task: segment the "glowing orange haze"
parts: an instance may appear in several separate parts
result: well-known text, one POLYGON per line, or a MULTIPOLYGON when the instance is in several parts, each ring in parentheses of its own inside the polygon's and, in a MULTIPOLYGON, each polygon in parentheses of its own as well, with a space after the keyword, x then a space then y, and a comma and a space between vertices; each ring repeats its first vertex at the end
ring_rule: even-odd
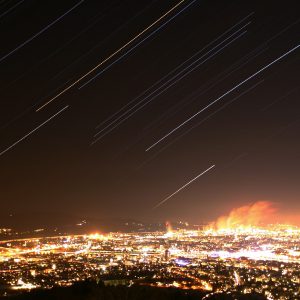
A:
POLYGON ((269 224, 277 224, 275 223, 294 225, 299 225, 299 216, 290 216, 283 214, 279 214, 277 209, 274 206, 272 202, 264 201, 258 201, 258 202, 233 209, 228 215, 219 217, 216 221, 211 224, 210 227, 216 230, 229 229, 246 229, 252 227, 262 227, 269 224))

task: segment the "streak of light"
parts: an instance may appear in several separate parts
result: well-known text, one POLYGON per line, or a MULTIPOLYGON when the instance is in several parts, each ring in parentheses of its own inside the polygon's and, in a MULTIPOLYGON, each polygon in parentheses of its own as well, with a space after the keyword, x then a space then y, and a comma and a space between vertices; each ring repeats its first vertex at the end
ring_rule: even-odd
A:
MULTIPOLYGON (((131 20, 142 14, 152 3, 151 4, 139 12, 131 19, 123 24, 113 31, 106 37, 90 49, 87 52, 80 56, 76 59, 70 64, 61 69, 56 75, 49 80, 49 82, 52 81, 57 78, 62 74, 68 69, 77 64, 81 61, 96 49, 98 48, 117 33, 131 22, 131 20)), ((54 55, 61 50, 67 45, 76 39, 86 31, 93 26, 99 21, 95 20, 94 22, 89 25, 84 29, 77 35, 54 52, 48 56, 38 64, 33 67, 24 73, 19 77, 13 81, 8 85, 10 85, 14 83, 18 80, 25 76, 27 73, 40 66, 40 64, 46 61, 54 55)), ((104 15, 104 11, 103 11, 99 14, 97 14, 96 18, 100 15, 104 15)), ((43 97, 46 98, 50 95, 47 95, 43 97)), ((62 88, 61 85, 58 89, 62 88)), ((101 16, 100 19, 102 18, 101 16)))
POLYGON ((265 80, 262 80, 250 87, 246 90, 232 99, 232 100, 228 102, 223 105, 218 109, 210 114, 205 118, 189 129, 180 135, 178 136, 162 148, 149 158, 144 161, 137 169, 139 170, 147 164, 154 159, 162 152, 172 145, 178 140, 187 134, 195 128, 199 126, 209 119, 217 113, 241 97, 249 92, 255 88, 265 80))
POLYGON ((129 54, 135 49, 142 44, 152 36, 156 33, 163 28, 175 18, 179 15, 195 2, 197 1, 195 0, 194 0, 185 7, 182 9, 168 20, 161 25, 155 30, 145 37, 139 42, 131 48, 130 48, 123 54, 118 58, 107 66, 86 82, 78 88, 81 89, 91 82, 95 79, 102 74, 116 63, 129 54))
POLYGON ((218 74, 214 79, 207 83, 201 86, 195 91, 181 101, 177 103, 174 107, 169 110, 172 112, 167 112, 163 114, 146 127, 146 129, 154 127, 154 124, 158 122, 158 121, 162 121, 165 116, 169 118, 176 113, 181 110, 183 106, 187 106, 190 102, 191 103, 200 96, 204 94, 208 91, 227 78, 233 73, 240 69, 245 65, 258 56, 269 48, 262 48, 258 47, 258 48, 246 55, 241 59, 228 68, 224 71, 218 74), (257 50, 261 50, 258 53, 257 50))
MULTIPOLYGON (((57 54, 66 47, 77 39, 86 32, 93 27, 106 16, 105 13, 108 9, 107 9, 98 14, 94 16, 94 20, 83 29, 76 35, 42 60, 31 68, 27 70, 17 78, 10 82, 4 89, 9 87, 19 80, 25 77, 29 73, 41 66, 45 62, 57 54)), ((154 3, 152 3, 140 11, 136 14, 135 14, 133 18, 123 24, 115 30, 109 34, 106 38, 87 51, 87 52, 76 59, 69 65, 63 68, 53 77, 47 82, 53 81, 69 68, 77 63, 90 54, 94 50, 104 44, 104 42, 125 26, 130 23, 130 21, 140 15, 150 7, 154 3)), ((56 91, 62 88, 60 85, 56 91)), ((49 95, 44 96, 46 99, 49 95)))
MULTIPOLYGON (((103 60, 94 67, 87 72, 78 79, 71 84, 49 100, 43 105, 35 111, 37 112, 39 111, 59 97, 69 90, 88 76, 108 61, 119 53, 125 48, 131 44, 136 40, 142 35, 171 13, 179 6, 187 0, 182 0, 174 6, 155 21, 152 23, 147 27, 132 38, 126 43, 122 46, 116 50, 110 55, 103 60)), ((196 0, 192 1, 195 2, 196 0)))
MULTIPOLYGON (((141 142, 148 133, 156 126, 164 120, 169 118, 177 113, 182 110, 183 107, 186 106, 197 99, 201 95, 205 94, 206 92, 210 90, 214 87, 220 82, 221 82, 255 58, 268 49, 267 47, 261 48, 263 47, 258 47, 253 50, 234 63, 224 71, 220 73, 208 82, 202 85, 195 91, 177 103, 166 112, 153 121, 148 125, 144 128, 140 135, 132 142, 127 145, 122 151, 119 151, 118 156, 127 151, 141 142)), ((145 163, 145 161, 139 165, 135 170, 139 170, 145 163)))
MULTIPOLYGON (((205 118, 189 129, 185 132, 178 136, 175 140, 177 140, 179 139, 195 128, 202 124, 213 116, 217 113, 225 108, 229 105, 243 96, 253 90, 259 85, 264 82, 264 80, 260 80, 260 81, 256 83, 250 87, 240 94, 238 95, 228 102, 224 104, 219 108, 215 111, 210 114, 205 118)), ((170 143, 173 144, 173 142, 170 143)))
MULTIPOLYGON (((186 106, 195 101, 197 98, 213 88, 219 83, 223 81, 227 78, 233 73, 240 69, 247 64, 252 60, 263 53, 268 49, 266 46, 259 46, 238 60, 225 70, 220 73, 208 82, 200 86, 200 87, 177 103, 166 112, 157 118, 153 120, 150 124, 144 127, 142 134, 133 142, 128 145, 124 151, 127 151, 141 141, 149 131, 160 123, 164 120, 168 119, 180 111, 186 106)), ((140 169, 140 166, 144 165, 143 163, 136 169, 140 169)))
MULTIPOLYGON (((25 72, 15 79, 8 84, 7 88, 18 81, 19 80, 23 78, 30 72, 31 72, 42 65, 44 63, 54 56, 77 39, 84 33, 86 32, 91 28, 104 17, 103 13, 102 12, 96 15, 96 20, 95 20, 90 24, 87 26, 76 35, 69 40, 60 47, 55 49, 55 51, 50 54, 35 65, 29 69, 25 71, 25 72)), ((58 76, 56 75, 52 79, 48 80, 51 81, 58 76)), ((60 73, 61 72, 57 73, 60 74, 60 73)))
POLYGON ((243 96, 247 94, 251 91, 264 82, 263 78, 262 80, 261 80, 250 87, 240 94, 238 95, 228 102, 224 104, 215 111, 210 114, 202 120, 177 137, 160 150, 155 156, 163 151, 187 134, 191 131, 197 127, 201 125, 216 114, 221 111, 228 106, 243 96))
MULTIPOLYGON (((268 49, 266 46, 269 42, 277 38, 289 29, 295 25, 299 23, 300 19, 299 19, 284 28, 266 41, 262 42, 262 46, 257 47, 256 49, 249 54, 245 56, 245 59, 249 55, 257 50, 262 49, 262 50, 251 58, 250 57, 249 61, 268 49)), ((205 92, 215 86, 218 82, 222 81, 230 75, 230 74, 244 66, 248 62, 241 64, 237 69, 230 72, 224 77, 218 80, 213 84, 198 95, 199 90, 200 92, 203 86, 201 87, 196 91, 188 97, 188 99, 192 98, 192 99, 188 101, 191 102, 200 95, 204 94, 205 92)), ((253 14, 252 12, 251 14, 247 16, 237 24, 230 29, 232 29, 253 14)), ((223 71, 220 75, 225 73, 223 71)), ((159 120, 163 118, 161 117, 160 116, 159 120)), ((177 105, 180 104, 179 102, 177 105)), ((239 63, 238 61, 237 64, 239 63)))
MULTIPOLYGON (((140 104, 156 93, 159 90, 164 87, 173 80, 176 78, 175 82, 171 83, 170 85, 157 95, 151 98, 151 100, 146 102, 147 104, 154 99, 159 95, 174 85, 183 78, 185 77, 198 67, 214 56, 232 43, 237 39, 246 33, 246 31, 245 31, 228 43, 220 49, 203 61, 198 64, 193 68, 178 79, 176 79, 179 75, 180 75, 186 71, 192 66, 210 53, 241 30, 250 23, 250 22, 244 26, 231 35, 207 52, 187 66, 168 80, 165 83, 158 87, 147 96, 145 97, 134 105, 119 116, 113 121, 111 122, 98 132, 95 136, 96 136, 115 123, 124 116, 140 104)), ((196 53, 202 52, 201 51, 205 48, 207 48, 207 46, 205 47, 196 53)), ((193 55, 190 59, 186 60, 188 61, 193 57, 195 56, 193 55)))
POLYGON ((145 150, 146 152, 152 149, 153 148, 168 137, 173 133, 189 122, 205 110, 223 98, 227 95, 234 91, 239 87, 246 83, 248 81, 255 77, 262 72, 267 69, 274 64, 293 52, 297 50, 300 46, 299 44, 291 49, 262 68, 236 85, 225 93, 196 113, 180 124, 168 133, 161 138, 156 142, 150 146, 145 150))
POLYGON ((137 100, 144 95, 153 88, 159 84, 165 79, 169 76, 176 72, 178 70, 192 59, 206 49, 225 35, 233 29, 239 25, 253 14, 253 11, 252 13, 248 15, 241 20, 233 26, 232 26, 222 34, 220 35, 204 47, 198 51, 193 55, 187 59, 178 66, 165 75, 159 80, 157 81, 147 89, 140 94, 128 103, 122 107, 116 112, 110 116, 102 122, 95 127, 98 128, 109 121, 137 100))
MULTIPOLYGON (((190 70, 185 73, 180 77, 176 79, 181 72, 175 76, 174 76, 176 80, 162 90, 140 106, 112 127, 96 139, 92 144, 96 143, 98 141, 109 133, 114 129, 124 122, 137 112, 147 105, 149 103, 166 91, 188 75, 197 68, 213 57, 220 52, 225 48, 242 36, 247 32, 245 31, 226 44, 214 53, 209 56, 204 60, 199 63, 190 70)), ((151 93, 149 97, 148 95, 147 97, 136 104, 131 108, 127 111, 121 115, 121 117, 123 116, 130 111, 150 97, 154 93, 151 93)), ((99 134, 109 127, 115 123, 116 122, 112 122, 103 129, 98 132, 94 137, 98 136, 99 134)), ((206 54, 200 57, 197 61, 207 55, 207 52, 206 54)), ((190 67, 188 65, 188 67, 184 69, 184 70, 190 67)), ((162 87, 166 86, 164 84, 162 87)), ((118 117, 117 121, 120 119, 118 117)), ((170 80, 166 82, 168 83, 170 80)), ((211 52, 210 50, 208 53, 211 52)), ((193 61, 192 66, 194 63, 193 61)))
POLYGON ((53 115, 45 121, 39 125, 34 129, 18 140, 11 145, 7 148, 1 152, 0 151, 0 156, 1 156, 8 151, 27 138, 39 129, 50 121, 57 116, 67 109, 70 106, 68 105, 67 105, 59 111, 53 115))
POLYGON ((11 7, 3 13, 0 15, 0 19, 1 18, 3 17, 15 8, 24 2, 26 0, 22 0, 20 1, 11 7))
POLYGON ((171 198, 179 192, 185 188, 200 177, 209 171, 216 166, 214 165, 211 166, 207 169, 195 177, 180 188, 170 195, 160 202, 155 206, 152 208, 154 209, 158 208, 160 206, 171 198))
POLYGON ((7 54, 0 58, 0 63, 8 57, 14 53, 19 50, 37 37, 39 36, 46 31, 55 24, 59 21, 76 8, 84 2, 86 0, 82 0, 79 2, 62 15, 58 18, 45 27, 37 33, 18 46, 18 47, 11 51, 7 54))
MULTIPOLYGON (((40 100, 38 101, 32 105, 29 106, 20 113, 14 117, 4 124, 0 126, 0 130, 1 130, 7 127, 15 122, 24 116, 29 112, 35 107, 41 103, 42 103, 42 100, 40 100)), ((47 95, 51 95, 59 89, 61 88, 71 81, 71 79, 69 79, 58 87, 53 91, 53 90, 47 95)))
MULTIPOLYGON (((263 44, 255 49, 262 49, 259 53, 252 57, 249 61, 259 55, 263 52, 269 48, 265 46, 269 43, 269 42, 277 38, 289 29, 299 23, 300 19, 299 19, 294 22, 290 24, 274 35, 267 40, 262 43, 263 44)), ((188 97, 190 100, 191 96, 193 98, 188 102, 192 102, 196 97, 205 93, 205 92, 213 87, 219 82, 223 80, 228 77, 231 73, 239 69, 247 63, 247 62, 242 64, 235 70, 230 72, 222 79, 217 80, 217 81, 198 95, 196 94, 203 88, 201 87, 191 95, 188 97)), ((223 35, 241 23, 253 14, 255 13, 253 12, 247 16, 238 23, 225 32, 223 35)), ((254 50, 249 54, 250 56, 252 52, 256 52, 256 50, 254 50)), ((102 122, 99 126, 103 124, 106 121, 102 122)), ((245 58, 247 57, 249 56, 245 56, 245 58)), ((158 118, 161 119, 161 118, 162 117, 158 118)))

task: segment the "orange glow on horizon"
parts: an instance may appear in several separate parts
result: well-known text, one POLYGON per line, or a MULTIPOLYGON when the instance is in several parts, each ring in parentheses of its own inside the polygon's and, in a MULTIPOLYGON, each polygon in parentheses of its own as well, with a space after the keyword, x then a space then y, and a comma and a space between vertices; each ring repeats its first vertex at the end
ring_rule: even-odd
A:
POLYGON ((230 231, 234 230, 239 231, 245 231, 250 230, 254 228, 263 228, 269 225, 279 224, 286 225, 299 225, 299 217, 289 216, 283 213, 279 213, 277 209, 272 202, 266 201, 259 201, 251 204, 232 209, 229 214, 219 217, 216 221, 211 223, 208 227, 209 230, 220 231, 230 231))

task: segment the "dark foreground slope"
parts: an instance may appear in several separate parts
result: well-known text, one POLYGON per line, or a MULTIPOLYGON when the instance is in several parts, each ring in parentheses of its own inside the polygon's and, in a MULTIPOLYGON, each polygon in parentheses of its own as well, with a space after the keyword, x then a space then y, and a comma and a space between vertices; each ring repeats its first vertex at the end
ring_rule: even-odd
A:
MULTIPOLYGON (((178 300, 200 300, 205 297, 206 293, 194 290, 183 290, 172 288, 158 288, 146 286, 134 286, 130 287, 120 286, 115 287, 111 286, 105 286, 101 284, 97 284, 92 282, 85 282, 66 288, 54 288, 50 290, 37 290, 21 295, 6 298, 4 299, 17 300, 92 300, 178 300)), ((248 300, 264 300, 264 297, 257 295, 230 295, 220 294, 207 297, 204 299, 218 299, 231 300, 235 299, 248 300)))

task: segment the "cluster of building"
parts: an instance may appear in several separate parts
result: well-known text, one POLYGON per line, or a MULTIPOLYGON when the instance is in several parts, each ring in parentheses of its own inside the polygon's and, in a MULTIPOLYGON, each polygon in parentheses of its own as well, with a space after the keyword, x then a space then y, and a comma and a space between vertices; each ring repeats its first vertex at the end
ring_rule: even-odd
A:
POLYGON ((275 228, 261 229, 253 229, 242 232, 222 232, 199 230, 186 230, 162 232, 116 233, 106 234, 76 235, 8 240, 0 242, 0 295, 5 295, 35 288, 50 288, 54 286, 69 286, 76 282, 88 279, 100 280, 109 285, 117 285, 121 284, 130 285, 136 284, 163 287, 173 287, 185 289, 198 289, 204 291, 209 295, 222 292, 259 293, 265 295, 267 299, 300 299, 300 229, 279 226, 275 228))

